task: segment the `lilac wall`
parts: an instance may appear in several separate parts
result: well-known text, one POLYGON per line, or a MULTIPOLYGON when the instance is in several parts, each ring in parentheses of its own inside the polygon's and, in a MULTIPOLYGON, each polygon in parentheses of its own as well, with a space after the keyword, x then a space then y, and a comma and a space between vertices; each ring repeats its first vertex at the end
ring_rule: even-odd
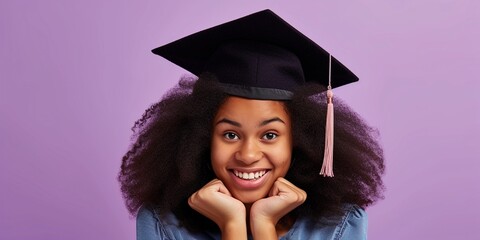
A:
POLYGON ((0 9, 0 239, 134 239, 134 224, 124 207, 116 180, 121 157, 128 147, 131 126, 147 107, 161 96, 185 71, 149 53, 150 49, 196 31, 266 8, 272 9, 332 53, 360 76, 361 82, 336 91, 336 95, 341 97, 380 130, 387 160, 386 199, 369 209, 370 218, 369 239, 478 239, 480 189, 477 178, 480 168, 480 106, 478 69, 480 65, 480 4, 473 0, 350 1, 346 3, 312 0, 297 5, 287 1, 243 1, 224 3, 217 1, 198 1, 171 3, 159 1, 61 1, 47 0, 41 1, 1 0, 0 9))

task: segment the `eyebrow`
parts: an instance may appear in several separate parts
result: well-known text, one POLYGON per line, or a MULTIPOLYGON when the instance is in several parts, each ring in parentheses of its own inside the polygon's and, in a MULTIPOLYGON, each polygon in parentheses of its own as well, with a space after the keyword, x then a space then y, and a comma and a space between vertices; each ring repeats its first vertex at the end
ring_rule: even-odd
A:
MULTIPOLYGON (((217 125, 221 123, 226 123, 234 126, 241 127, 241 124, 238 122, 225 118, 224 118, 220 120, 214 125, 217 125)), ((285 122, 281 119, 279 117, 275 117, 270 119, 262 121, 259 125, 260 126, 264 126, 272 122, 276 122, 277 121, 282 123, 285 124, 285 122)))
POLYGON ((282 123, 285 124, 285 122, 278 117, 274 117, 276 118, 269 119, 261 122, 260 126, 264 126, 272 122, 276 122, 277 121, 282 123))
POLYGON ((214 125, 217 125, 221 123, 225 123, 239 127, 241 127, 241 124, 235 121, 225 118, 224 118, 220 120, 214 125))

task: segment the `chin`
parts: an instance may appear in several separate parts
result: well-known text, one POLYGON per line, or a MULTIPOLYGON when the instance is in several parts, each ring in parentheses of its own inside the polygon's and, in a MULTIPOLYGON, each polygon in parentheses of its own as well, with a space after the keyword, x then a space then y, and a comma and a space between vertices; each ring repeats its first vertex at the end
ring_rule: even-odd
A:
POLYGON ((235 198, 245 204, 251 204, 255 202, 260 199, 264 198, 268 195, 266 194, 262 194, 251 192, 246 192, 248 193, 236 194, 234 196, 235 198))

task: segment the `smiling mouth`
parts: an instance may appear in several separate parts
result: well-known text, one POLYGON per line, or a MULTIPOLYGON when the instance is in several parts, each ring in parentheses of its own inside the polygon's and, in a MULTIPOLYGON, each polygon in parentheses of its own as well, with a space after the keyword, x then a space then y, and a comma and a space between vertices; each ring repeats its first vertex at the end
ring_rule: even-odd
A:
POLYGON ((263 177, 267 171, 265 170, 258 171, 254 172, 248 172, 250 173, 245 172, 241 172, 236 170, 233 170, 234 175, 239 178, 245 180, 254 180, 259 179, 263 177))

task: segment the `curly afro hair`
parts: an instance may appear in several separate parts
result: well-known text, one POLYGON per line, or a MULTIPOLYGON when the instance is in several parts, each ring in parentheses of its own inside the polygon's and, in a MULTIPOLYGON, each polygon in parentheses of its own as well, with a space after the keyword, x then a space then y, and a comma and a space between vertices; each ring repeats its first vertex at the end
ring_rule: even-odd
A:
MULTIPOLYGON (((193 230, 217 228, 213 222, 191 209, 187 202, 187 198, 215 177, 210 165, 210 148, 213 119, 219 107, 228 97, 212 76, 205 74, 198 79, 185 77, 157 103, 153 104, 135 124, 133 128, 133 144, 123 158, 120 172, 118 178, 128 211, 134 216, 142 205, 153 206, 161 215, 172 211, 183 224, 193 230)), ((319 85, 308 84, 295 90, 293 100, 284 102, 286 109, 292 120, 293 144, 292 164, 285 178, 308 193, 307 201, 285 217, 299 214, 317 219, 321 216, 340 215, 344 204, 356 204, 364 209, 383 197, 384 186, 381 177, 385 171, 383 152, 377 140, 378 133, 364 122, 360 117, 338 98, 335 99, 334 178, 326 178, 319 175, 324 153, 326 106, 325 88, 319 85)))

